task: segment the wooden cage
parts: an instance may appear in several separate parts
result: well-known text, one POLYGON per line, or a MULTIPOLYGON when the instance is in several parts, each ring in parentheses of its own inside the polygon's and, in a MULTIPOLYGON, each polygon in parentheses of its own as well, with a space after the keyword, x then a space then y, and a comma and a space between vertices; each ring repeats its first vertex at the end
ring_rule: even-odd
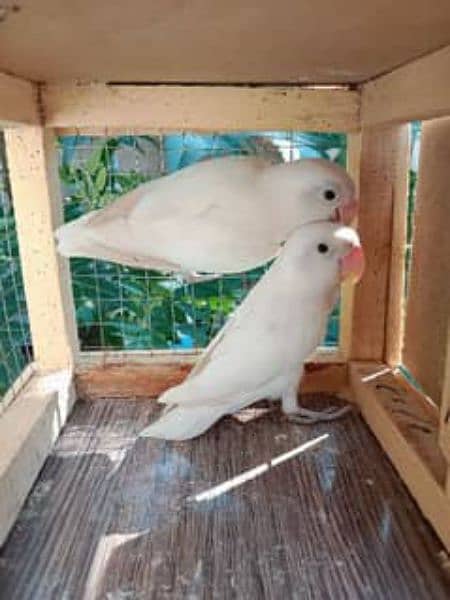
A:
POLYGON ((344 1, 343 16, 326 18, 327 11, 335 12, 331 2, 322 2, 306 17, 301 7, 281 2, 287 14, 282 18, 279 3, 264 2, 248 14, 249 19, 264 15, 264 35, 251 34, 237 53, 219 42, 221 27, 234 32, 230 39, 235 41, 246 14, 226 17, 218 6, 204 14, 198 2, 178 15, 180 27, 170 17, 172 8, 137 2, 134 16, 102 1, 79 11, 51 0, 7 8, 0 28, 0 120, 4 133, 35 359, 8 393, 13 399, 0 415, 0 540, 4 540, 72 408, 77 393, 92 397, 153 395, 184 376, 192 356, 153 352, 89 353, 79 352, 68 263, 56 254, 53 232, 62 219, 55 138, 60 133, 86 134, 284 130, 348 133, 348 168, 358 185, 360 202, 358 226, 366 255, 367 271, 356 288, 344 288, 339 349, 317 353, 303 383, 305 390, 348 391, 427 519, 450 552, 450 276, 450 45, 450 12, 448 2, 375 2, 381 13, 371 16, 353 0, 344 1), (409 157, 409 122, 423 119, 414 242, 408 300, 404 306, 406 221, 409 157), (319 40, 306 42, 286 21, 306 18, 304 30, 324 27, 319 40), (275 54, 263 40, 274 18, 273 37, 285 35, 285 47, 275 54), (71 47, 72 25, 83 30, 83 41, 71 47), (53 16, 48 32, 38 10, 53 16), (414 386, 400 368, 405 366, 418 384, 414 386), (149 35, 138 24, 146 21, 149 35))

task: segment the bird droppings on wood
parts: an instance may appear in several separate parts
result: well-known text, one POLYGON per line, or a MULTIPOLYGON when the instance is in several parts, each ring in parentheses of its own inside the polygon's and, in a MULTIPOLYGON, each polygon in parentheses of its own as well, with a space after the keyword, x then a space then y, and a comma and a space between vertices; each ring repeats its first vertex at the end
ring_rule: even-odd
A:
MULTIPOLYGON (((306 427, 294 426, 275 410, 243 426, 230 417, 224 419, 203 436, 191 442, 174 444, 136 437, 156 409, 155 401, 99 400, 95 402, 79 402, 47 462, 0 557, 0 596, 12 600, 49 600, 54 598, 119 599, 267 599, 388 597, 441 600, 448 598, 449 583, 439 557, 441 546, 371 434, 357 414, 344 420, 306 427), (186 503, 186 499, 223 483, 327 433, 327 440, 208 501, 186 503), (118 467, 114 452, 121 449, 125 452, 118 467)), ((309 396, 309 404, 319 409, 327 399, 309 396)))

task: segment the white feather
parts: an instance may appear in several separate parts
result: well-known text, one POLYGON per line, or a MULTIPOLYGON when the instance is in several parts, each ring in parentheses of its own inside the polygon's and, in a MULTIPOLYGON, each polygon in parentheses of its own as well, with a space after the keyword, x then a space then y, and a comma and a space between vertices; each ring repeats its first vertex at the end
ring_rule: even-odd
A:
POLYGON ((82 256, 118 262, 124 264, 170 272, 197 272, 222 273, 243 271, 264 263, 274 256, 291 231, 303 223, 331 218, 339 203, 354 198, 354 186, 345 171, 333 163, 321 160, 307 160, 275 165, 260 158, 248 157, 227 157, 201 162, 165 177, 143 184, 106 207, 63 226, 56 233, 59 252, 65 256, 82 256), (323 198, 324 189, 330 186, 337 190, 340 198, 330 202, 323 198))
POLYGON ((336 298, 339 282, 339 260, 359 241, 354 231, 324 222, 302 226, 290 237, 274 264, 250 293, 221 332, 213 340, 189 377, 181 384, 170 389, 160 397, 159 401, 168 407, 159 420, 143 431, 141 435, 169 439, 187 439, 199 435, 225 414, 230 414, 262 398, 278 398, 296 388, 300 375, 301 365, 323 338, 327 316, 336 298), (320 243, 328 244, 329 252, 325 255, 317 251, 320 243), (351 231, 350 235, 342 235, 343 230, 351 231))

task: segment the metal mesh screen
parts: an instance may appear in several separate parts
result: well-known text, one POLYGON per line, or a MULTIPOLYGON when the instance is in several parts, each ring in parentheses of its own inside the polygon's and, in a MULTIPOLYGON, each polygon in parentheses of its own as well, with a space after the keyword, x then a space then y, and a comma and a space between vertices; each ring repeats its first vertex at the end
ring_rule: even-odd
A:
MULTIPOLYGON (((186 286, 176 279, 164 276, 157 272, 134 269, 105 262, 79 258, 70 260, 79 336, 82 350, 129 349, 170 349, 174 350, 204 347, 222 326, 227 318, 266 270, 262 268, 242 274, 225 276, 218 280, 186 286)), ((64 196, 65 220, 69 221, 91 210, 103 207, 114 199, 145 181, 159 177, 209 157, 229 155, 263 155, 274 161, 289 161, 304 157, 323 157, 346 164, 346 136, 339 134, 276 133, 247 133, 199 135, 185 133, 160 136, 136 136, 102 137, 70 136, 60 138, 60 171, 64 196)), ((339 311, 337 307, 330 319, 325 345, 337 345, 339 329, 339 311)))
POLYGON ((32 352, 28 322, 27 309, 24 294, 13 207, 11 201, 11 197, 5 153, 3 134, 0 134, 0 400, 22 371, 26 365, 32 361, 32 352))

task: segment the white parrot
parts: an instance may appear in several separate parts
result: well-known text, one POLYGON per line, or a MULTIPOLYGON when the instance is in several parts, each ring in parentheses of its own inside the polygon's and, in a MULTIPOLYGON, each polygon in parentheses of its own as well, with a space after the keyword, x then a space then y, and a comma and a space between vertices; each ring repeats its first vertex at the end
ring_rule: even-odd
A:
POLYGON ((224 327, 212 341, 187 379, 181 384, 170 389, 160 396, 159 402, 168 406, 159 418, 139 435, 170 440, 186 440, 200 435, 224 415, 231 414, 263 398, 281 398, 283 411, 288 414, 310 417, 312 412, 297 406, 297 391, 301 373, 301 366, 323 338, 328 314, 336 300, 340 282, 352 274, 357 278, 361 276, 364 265, 363 254, 357 233, 353 229, 328 222, 317 222, 301 226, 290 236, 270 269, 252 290, 224 327))
POLYGON ((90 213, 59 228, 56 233, 59 252, 65 256, 89 257, 121 263, 132 267, 145 268, 181 275, 189 282, 205 279, 200 273, 218 274, 240 272, 262 265, 275 256, 280 246, 294 229, 307 222, 319 220, 334 220, 349 224, 357 209, 354 184, 344 169, 333 163, 320 159, 305 159, 289 163, 275 164, 258 157, 225 157, 201 162, 164 177, 141 185, 104 208, 90 213))

